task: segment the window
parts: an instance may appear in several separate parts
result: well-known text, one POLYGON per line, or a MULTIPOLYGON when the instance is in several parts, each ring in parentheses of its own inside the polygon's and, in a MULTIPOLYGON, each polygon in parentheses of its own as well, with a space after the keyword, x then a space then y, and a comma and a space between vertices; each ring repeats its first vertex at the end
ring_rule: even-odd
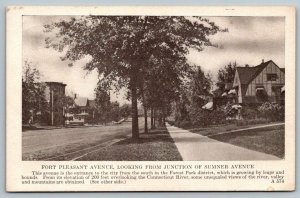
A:
POLYGON ((267 81, 276 81, 277 79, 277 74, 267 74, 267 81))

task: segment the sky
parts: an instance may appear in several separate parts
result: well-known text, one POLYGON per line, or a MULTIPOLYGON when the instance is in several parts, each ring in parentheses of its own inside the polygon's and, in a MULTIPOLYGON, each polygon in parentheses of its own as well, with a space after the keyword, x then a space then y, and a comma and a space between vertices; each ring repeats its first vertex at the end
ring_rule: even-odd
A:
MULTIPOLYGON (((228 32, 220 32, 210 37, 211 41, 220 47, 205 47, 203 51, 198 52, 192 49, 187 57, 190 63, 200 66, 206 72, 210 73, 214 80, 216 78, 218 70, 231 62, 235 62, 240 66, 248 65, 253 66, 260 64, 263 58, 265 61, 272 60, 280 67, 285 67, 284 60, 285 62, 285 22, 284 17, 205 17, 214 22, 221 28, 228 28, 228 32)), ((49 24, 58 20, 62 19, 62 17, 44 16, 23 16, 23 64, 26 60, 31 62, 39 70, 42 75, 41 80, 46 81, 53 81, 67 83, 66 90, 68 96, 75 93, 80 97, 87 97, 94 100, 94 90, 98 81, 98 74, 94 71, 89 73, 81 68, 88 62, 87 58, 81 60, 75 63, 73 67, 69 67, 67 62, 61 61, 60 57, 60 53, 50 48, 45 48, 45 39, 47 35, 44 32, 44 25, 49 24)), ((123 90, 120 94, 111 93, 112 100, 124 103, 125 95, 123 90)))

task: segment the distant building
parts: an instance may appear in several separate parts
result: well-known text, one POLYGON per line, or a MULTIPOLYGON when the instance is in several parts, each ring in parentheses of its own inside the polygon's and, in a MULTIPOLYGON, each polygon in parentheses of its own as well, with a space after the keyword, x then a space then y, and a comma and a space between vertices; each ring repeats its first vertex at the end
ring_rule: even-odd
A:
POLYGON ((88 100, 88 98, 84 97, 79 97, 75 94, 74 100, 75 104, 75 108, 77 112, 75 113, 87 113, 87 108, 86 108, 88 100))
POLYGON ((272 60, 265 62, 263 60, 261 64, 253 67, 248 66, 242 67, 237 67, 232 88, 227 94, 235 95, 236 102, 240 104, 244 104, 255 105, 260 104, 267 101, 279 103, 284 105, 284 96, 285 76, 285 72, 284 68, 279 68, 272 60))
POLYGON ((46 86, 45 91, 45 97, 48 104, 48 107, 46 112, 45 110, 45 115, 41 116, 43 117, 43 122, 49 125, 63 125, 64 123, 64 106, 63 102, 65 95, 65 90, 66 84, 65 84, 58 82, 45 82, 46 86))
POLYGON ((82 124, 89 123, 95 123, 96 119, 96 107, 95 100, 89 100, 88 98, 84 97, 78 97, 76 93, 74 96, 74 106, 71 108, 66 116, 67 116, 71 124, 73 121, 75 124, 75 121, 82 124))

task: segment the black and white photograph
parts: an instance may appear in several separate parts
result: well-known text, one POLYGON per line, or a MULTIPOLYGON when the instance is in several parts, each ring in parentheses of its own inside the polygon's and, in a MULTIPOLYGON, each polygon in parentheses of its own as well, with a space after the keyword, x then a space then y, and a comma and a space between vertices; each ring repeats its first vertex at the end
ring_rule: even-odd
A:
POLYGON ((22 15, 22 161, 208 161, 285 160, 285 16, 179 16, 123 15, 115 16, 87 15, 66 15, 60 16, 38 15, 22 15))
POLYGON ((12 192, 127 191, 295 191, 295 42, 295 8, 286 6, 239 7, 229 6, 196 7, 182 6, 11 6, 6 9, 7 26, 6 105, 7 112, 6 131, 6 190, 12 192))

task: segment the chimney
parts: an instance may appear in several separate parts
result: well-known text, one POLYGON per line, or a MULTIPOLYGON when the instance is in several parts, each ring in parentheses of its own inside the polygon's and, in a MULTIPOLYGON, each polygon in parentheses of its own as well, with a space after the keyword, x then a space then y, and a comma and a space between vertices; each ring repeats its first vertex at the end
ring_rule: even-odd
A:
POLYGON ((77 97, 77 94, 75 92, 74 97, 74 101, 77 97))
POLYGON ((262 59, 262 63, 264 63, 264 59, 262 59))

